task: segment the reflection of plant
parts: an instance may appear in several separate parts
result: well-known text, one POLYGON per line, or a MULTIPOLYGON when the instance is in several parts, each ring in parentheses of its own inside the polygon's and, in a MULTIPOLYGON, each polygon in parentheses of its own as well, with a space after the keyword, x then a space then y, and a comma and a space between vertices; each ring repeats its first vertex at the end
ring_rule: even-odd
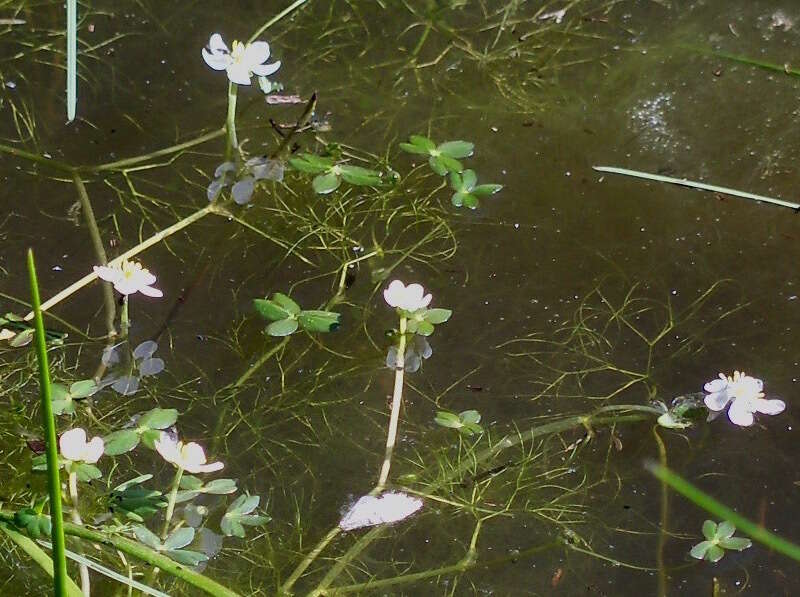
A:
POLYGON ((474 145, 469 142, 459 140, 445 142, 438 145, 429 138, 418 135, 412 135, 407 143, 400 143, 400 148, 409 153, 429 156, 429 165, 435 173, 444 176, 449 172, 461 172, 463 167, 459 159, 471 156, 474 150, 474 145))
MULTIPOLYGON (((133 395, 138 389, 142 378, 159 374, 165 369, 165 362, 154 355, 158 348, 158 344, 154 341, 150 340, 138 344, 131 354, 133 361, 133 367, 128 368, 126 373, 122 375, 111 374, 102 380, 99 385, 102 388, 110 385, 115 391, 123 395, 133 395), (133 368, 137 371, 138 375, 133 375, 133 368)), ((102 357, 102 362, 105 366, 112 367, 120 363, 121 359, 118 351, 120 344, 105 348, 102 357)))
POLYGON ((662 414, 658 417, 657 421, 660 426, 673 429, 683 429, 691 426, 699 413, 705 412, 702 393, 687 394, 674 398, 669 408, 664 402, 658 401, 653 402, 654 406, 662 411, 662 414))
POLYGON ((703 523, 702 530, 705 540, 695 545, 690 552, 691 556, 698 559, 704 559, 713 563, 717 562, 722 559, 726 550, 732 550, 741 551, 750 547, 752 543, 750 539, 745 538, 733 537, 736 527, 730 521, 724 521, 718 524, 710 520, 707 520, 703 523))
POLYGON ((460 173, 454 172, 450 172, 450 183, 451 187, 455 192, 451 199, 452 204, 457 207, 465 206, 471 209, 476 209, 479 205, 479 197, 489 196, 496 193, 504 187, 498 184, 487 184, 477 185, 477 176, 473 170, 467 169, 460 173))
POLYGON ((444 427, 456 429, 460 433, 468 436, 483 433, 483 428, 479 424, 481 417, 480 413, 476 410, 467 410, 457 414, 447 411, 438 411, 434 420, 439 425, 444 427))
POLYGON ((255 157, 247 160, 242 168, 237 168, 236 162, 228 161, 224 162, 216 168, 213 178, 206 189, 208 201, 215 201, 222 190, 227 186, 231 185, 231 197, 236 204, 243 205, 249 203, 255 190, 256 183, 260 180, 282 180, 284 168, 282 162, 264 157, 255 157))
MULTIPOLYGON (((404 365, 405 373, 414 373, 420 369, 423 361, 431 357, 433 352, 432 348, 426 338, 418 334, 413 334, 407 343, 404 365)), ((393 345, 388 350, 386 358, 386 366, 391 369, 395 369, 398 365, 397 356, 397 346, 393 345)))
POLYGON ((327 332, 334 331, 339 327, 340 315, 334 312, 322 310, 302 310, 299 305, 289 297, 281 293, 274 293, 272 299, 254 299, 253 303, 258 313, 271 322, 266 329, 267 334, 278 337, 291 335, 301 327, 308 332, 327 332))
POLYGON ((344 163, 337 163, 333 158, 317 156, 313 154, 305 153, 297 157, 290 159, 289 163, 298 171, 316 175, 311 183, 315 192, 319 194, 327 194, 337 189, 343 180, 355 186, 379 186, 382 182, 381 172, 344 163))

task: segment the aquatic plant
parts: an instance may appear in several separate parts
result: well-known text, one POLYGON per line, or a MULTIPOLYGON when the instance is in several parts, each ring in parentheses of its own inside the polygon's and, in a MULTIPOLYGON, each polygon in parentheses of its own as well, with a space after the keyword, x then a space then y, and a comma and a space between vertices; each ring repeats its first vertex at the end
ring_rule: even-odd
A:
POLYGON ((708 561, 715 563, 721 560, 727 550, 741 551, 752 546, 752 540, 733 536, 737 528, 730 521, 724 521, 718 524, 710 520, 706 520, 703 524, 702 529, 704 540, 692 547, 690 554, 694 558, 708 561))
POLYGON ((208 66, 217 71, 225 70, 230 82, 239 85, 251 85, 251 76, 266 77, 278 71, 281 65, 280 60, 267 65, 270 54, 269 44, 263 40, 250 43, 234 41, 230 50, 219 33, 213 33, 210 38, 208 45, 202 49, 202 56, 208 66))
POLYGON ((706 383, 704 388, 707 393, 704 399, 706 406, 713 412, 723 411, 728 406, 728 418, 735 424, 741 426, 751 426, 754 421, 754 413, 777 415, 784 411, 786 406, 782 400, 776 399, 765 399, 762 380, 747 375, 743 372, 735 371, 733 376, 726 376, 720 372, 719 378, 706 383))

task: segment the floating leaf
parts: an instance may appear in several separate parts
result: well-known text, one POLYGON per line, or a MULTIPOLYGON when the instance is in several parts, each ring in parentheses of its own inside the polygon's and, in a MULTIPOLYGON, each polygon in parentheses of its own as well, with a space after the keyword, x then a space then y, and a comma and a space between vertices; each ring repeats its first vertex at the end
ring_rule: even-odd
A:
POLYGON ((497 184, 481 184, 483 185, 478 185, 472 189, 472 194, 479 196, 489 196, 498 192, 503 189, 503 185, 497 184))
POLYGON ((447 411, 438 411, 434 419, 435 423, 444 427, 457 429, 462 427, 462 422, 457 414, 447 411))
POLYGON ((452 311, 448 309, 438 308, 428 309, 423 312, 423 316, 426 321, 432 324, 437 325, 445 322, 449 320, 452 314, 452 311))
POLYGON ((227 536, 236 536, 242 538, 245 536, 244 526, 258 526, 264 524, 271 519, 267 516, 253 515, 249 514, 258 506, 261 497, 247 495, 245 494, 236 499, 228 508, 220 523, 220 527, 223 533, 227 536))
POLYGON ((312 332, 328 332, 335 331, 340 326, 340 315, 334 312, 318 310, 303 310, 298 315, 298 320, 301 326, 306 330, 312 332))
POLYGON ((273 294, 273 301, 290 314, 297 315, 301 310, 300 306, 293 300, 288 296, 282 293, 277 292, 273 294))
POLYGON ((343 179, 350 184, 364 186, 376 186, 382 183, 381 175, 379 172, 356 166, 346 165, 341 165, 339 168, 343 179))
POLYGON ((168 557, 177 562, 184 565, 193 567, 199 565, 199 564, 208 560, 208 558, 205 554, 189 550, 170 550, 164 552, 168 557))
POLYGON ((180 527, 171 533, 163 543, 163 550, 178 550, 188 545, 193 541, 195 534, 195 529, 191 527, 180 527))
POLYGON ((298 329, 299 324, 297 319, 290 318, 273 322, 267 326, 266 331, 270 336, 278 337, 282 337, 290 335, 298 329))
POLYGON ((80 462, 73 462, 71 465, 71 470, 76 473, 78 480, 83 482, 87 482, 101 478, 103 473, 95 466, 91 464, 80 462))
POLYGON ((463 158, 471 156, 474 150, 474 143, 458 140, 456 141, 450 141, 440 144, 436 149, 442 154, 451 158, 463 158))
POLYGON ((312 174, 318 174, 331 168, 334 164, 333 160, 328 158, 321 158, 312 154, 308 154, 306 153, 294 158, 290 158, 289 162, 292 167, 300 171, 312 174))
POLYGON ((160 551, 162 544, 159 538, 151 531, 146 527, 142 525, 137 525, 133 527, 134 536, 141 542, 152 549, 160 551))
POLYGON ((319 194, 327 194, 337 189, 341 183, 341 178, 336 173, 328 172, 328 173, 317 175, 312 182, 312 187, 315 192, 319 194))
POLYGON ((74 382, 69 389, 70 396, 74 399, 82 399, 90 396, 96 393, 100 389, 94 379, 87 379, 74 382))
POLYGON ((139 428, 163 430, 171 426, 176 422, 178 415, 177 409, 168 409, 154 408, 144 414, 139 418, 138 423, 139 428))
POLYGON ((105 452, 107 455, 114 456, 126 453, 134 449, 139 444, 140 436, 135 430, 129 429, 114 431, 103 438, 105 446, 105 452))
POLYGON ((253 303, 256 310, 260 315, 269 320, 272 321, 283 319, 288 317, 290 313, 275 302, 267 299, 254 299, 253 303))

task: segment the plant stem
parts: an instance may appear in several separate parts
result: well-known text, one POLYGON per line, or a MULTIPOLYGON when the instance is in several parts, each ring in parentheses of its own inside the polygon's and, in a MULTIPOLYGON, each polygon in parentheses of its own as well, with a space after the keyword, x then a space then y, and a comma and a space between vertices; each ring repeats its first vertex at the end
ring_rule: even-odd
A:
POLYGON ((74 121, 76 110, 77 57, 77 0, 66 0, 66 7, 67 33, 66 35, 67 77, 66 85, 67 107, 67 118, 69 122, 74 121))
POLYGON ((161 537, 162 541, 166 539, 169 533, 169 528, 173 515, 180 483, 184 470, 183 468, 179 466, 174 477, 169 497, 166 511, 164 524, 162 528, 161 537))
POLYGON ((226 131, 227 135, 226 140, 225 160, 230 161, 233 155, 233 151, 238 148, 238 144, 236 132, 236 109, 238 85, 229 81, 228 92, 228 105, 226 123, 226 131))
MULTIPOLYGON (((657 548, 656 559, 658 570, 658 597, 667 597, 667 573, 664 558, 664 551, 668 537, 669 494, 667 484, 662 480, 661 487, 660 524, 657 548)), ((659 462, 662 467, 667 467, 667 455, 665 445, 658 432, 659 425, 653 426, 653 433, 658 448, 659 462)))
POLYGON ((273 356, 289 343, 290 336, 286 336, 283 340, 259 358, 259 360, 248 368, 238 379, 232 387, 237 388, 241 386, 257 371, 273 356))
POLYGON ((399 416, 402 399, 404 372, 404 364, 406 345, 406 337, 407 319, 405 315, 401 315, 400 319, 399 332, 400 336, 397 351, 394 386, 390 422, 387 437, 385 455, 376 489, 378 493, 384 488, 389 474, 394 446, 395 446, 399 420, 399 416))
POLYGON ((36 351, 39 368, 41 407, 45 437, 49 500, 51 516, 54 570, 54 596, 59 597, 66 595, 67 575, 59 467, 55 423, 52 410, 51 385, 46 347, 45 336, 33 251, 29 249, 27 253, 27 261, 34 318, 36 351))
POLYGON ((123 295, 123 301, 120 316, 121 339, 127 339, 129 331, 129 295, 123 295))
MULTIPOLYGON (((69 523, 64 523, 63 529, 66 534, 117 549, 162 570, 167 573, 186 582, 196 588, 216 597, 240 597, 239 594, 223 586, 215 581, 184 566, 175 562, 168 557, 153 550, 136 541, 119 536, 100 532, 69 523)), ((14 512, 0 511, 0 521, 14 524, 14 512)))
MULTIPOLYGON (((81 526, 83 524, 78 510, 79 504, 77 485, 77 472, 69 472, 69 492, 72 504, 71 517, 74 524, 81 526)), ((90 597, 90 581, 88 567, 84 564, 80 564, 79 568, 82 592, 85 597, 90 597)), ((81 550, 78 550, 79 555, 83 555, 81 550)))
POLYGON ((254 41, 266 30, 270 27, 284 18, 309 0, 296 0, 292 4, 269 20, 252 34, 247 43, 251 43, 254 41))

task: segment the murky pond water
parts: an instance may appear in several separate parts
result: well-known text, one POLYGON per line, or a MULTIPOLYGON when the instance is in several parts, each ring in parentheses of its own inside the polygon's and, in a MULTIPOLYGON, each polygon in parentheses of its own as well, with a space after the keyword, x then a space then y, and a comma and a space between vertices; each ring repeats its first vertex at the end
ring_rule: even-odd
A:
MULTIPOLYGON (((267 524, 246 527, 246 539, 226 536, 202 573, 241 594, 294 594, 469 595, 797 594, 796 563, 758 543, 715 564, 689 557, 709 514, 661 485, 642 465, 657 460, 764 528, 797 540, 797 395, 800 313, 798 215, 785 207, 594 171, 591 166, 612 166, 705 182, 795 202, 800 134, 796 126, 798 83, 790 62, 800 44, 800 10, 790 2, 573 1, 565 3, 308 0, 265 31, 283 88, 268 101, 256 85, 239 88, 236 121, 242 159, 272 155, 288 134, 287 153, 327 155, 383 173, 381 186, 343 184, 331 193, 315 194, 311 175, 287 167, 283 181, 260 180, 248 205, 224 204, 135 256, 156 275, 163 299, 130 296, 130 333, 118 365, 109 360, 108 305, 97 281, 53 305, 47 327, 70 335, 50 352, 54 379, 63 385, 97 376, 104 388, 57 419, 60 432, 78 426, 105 438, 152 408, 178 409, 180 437, 198 443, 226 468, 203 479, 234 478, 239 491, 258 496, 267 524), (392 279, 421 283, 452 316, 425 343, 414 339, 420 369, 408 372, 388 487, 424 498, 421 511, 394 525, 334 533, 344 511, 376 485, 384 455, 395 372, 385 364, 399 321, 381 293, 392 279), (698 392, 721 372, 742 370, 763 380, 767 398, 782 397, 786 411, 740 428, 724 416, 683 429, 659 428, 651 412, 607 409, 613 405, 645 406, 698 392), (413 135, 474 142, 474 155, 461 160, 482 182, 504 185, 474 210, 451 205, 452 183, 429 169, 427 157, 399 149, 413 135), (286 340, 268 335, 252 300, 284 292, 305 309, 333 310, 342 316, 336 333, 297 332, 286 340), (482 433, 470 435, 434 422, 438 411, 479 411, 482 433), (159 344, 156 353, 127 351, 148 340, 159 344), (301 116, 316 91, 313 119, 301 116)), ((0 132, 2 313, 26 314, 28 290, 24 259, 27 246, 36 250, 42 293, 47 299, 93 270, 100 246, 110 260, 207 207, 207 188, 226 155, 227 77, 204 64, 200 51, 215 31, 227 40, 246 39, 289 2, 165 3, 143 1, 80 6, 78 119, 64 124, 63 7, 56 3, 0 2, 0 132)), ((0 351, 3 511, 17 511, 46 497, 46 480, 31 471, 31 438, 41 436, 34 353, 5 344, 0 351)), ((176 470, 151 450, 143 446, 96 463, 103 476, 80 488, 83 523, 130 536, 137 522, 107 510, 110 489, 138 475, 155 475, 145 486, 168 493, 176 470)), ((221 541, 220 523, 234 498, 209 492, 176 506, 175 522, 198 529, 188 549, 202 550, 221 541)), ((49 580, 6 535, 0 575, 3 594, 43 595, 49 580)), ((169 594, 200 594, 200 589, 134 563, 132 577, 169 594)), ((129 570, 116 551, 69 541, 68 547, 127 576, 129 570)), ((94 594, 126 595, 129 587, 92 572, 94 594)), ((144 524, 160 532, 163 509, 144 524)))

